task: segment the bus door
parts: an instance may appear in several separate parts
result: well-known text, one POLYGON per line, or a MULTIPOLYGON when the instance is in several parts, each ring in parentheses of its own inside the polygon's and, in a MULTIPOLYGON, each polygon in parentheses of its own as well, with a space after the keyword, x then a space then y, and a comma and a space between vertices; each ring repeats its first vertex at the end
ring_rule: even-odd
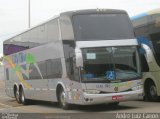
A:
POLYGON ((71 65, 71 94, 70 99, 71 97, 73 101, 74 99, 74 103, 75 102, 79 101, 81 97, 80 98, 80 94, 82 91, 82 85, 81 81, 80 77, 81 79, 80 72, 80 67, 76 67, 75 64, 74 60, 73 62, 73 57, 70 62, 72 63, 70 63, 71 65))

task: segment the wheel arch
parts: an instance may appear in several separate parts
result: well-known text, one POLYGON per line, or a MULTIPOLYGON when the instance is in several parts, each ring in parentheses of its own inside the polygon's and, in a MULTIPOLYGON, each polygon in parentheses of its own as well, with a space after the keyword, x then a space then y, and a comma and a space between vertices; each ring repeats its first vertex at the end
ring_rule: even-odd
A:
POLYGON ((24 91, 24 87, 22 83, 20 83, 19 86, 19 92, 22 88, 24 91))

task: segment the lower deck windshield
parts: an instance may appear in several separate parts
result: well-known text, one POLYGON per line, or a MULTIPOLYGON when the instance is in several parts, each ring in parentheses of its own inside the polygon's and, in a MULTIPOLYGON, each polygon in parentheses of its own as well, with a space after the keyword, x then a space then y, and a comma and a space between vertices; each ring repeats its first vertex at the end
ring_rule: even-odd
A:
POLYGON ((116 80, 120 80, 124 81, 128 80, 135 79, 139 78, 141 73, 140 71, 139 62, 139 58, 138 51, 136 46, 131 46, 129 47, 110 47, 92 48, 86 48, 82 49, 83 61, 83 67, 81 71, 82 79, 82 81, 90 81, 95 82, 99 81, 106 82, 110 82, 116 80))

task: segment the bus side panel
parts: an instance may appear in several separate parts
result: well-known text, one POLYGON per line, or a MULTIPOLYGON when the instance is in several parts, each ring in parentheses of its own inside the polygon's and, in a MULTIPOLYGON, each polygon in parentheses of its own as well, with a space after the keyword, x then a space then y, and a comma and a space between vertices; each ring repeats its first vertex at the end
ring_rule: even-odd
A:
MULTIPOLYGON (((27 89, 26 92, 26 97, 31 98, 43 100, 47 100, 51 101, 51 97, 50 94, 53 93, 54 95, 56 94, 55 89, 57 87, 51 87, 50 84, 49 80, 55 80, 55 84, 58 82, 57 79, 62 77, 62 67, 61 60, 63 56, 62 46, 61 41, 54 41, 52 43, 37 47, 26 51, 27 54, 32 54, 32 55, 34 58, 35 62, 34 64, 30 64, 30 70, 32 70, 32 72, 30 74, 30 79, 25 81, 30 85, 31 85, 30 89, 27 89)), ((52 100, 53 102, 53 97, 52 100)))
POLYGON ((157 90, 157 93, 159 97, 160 95, 160 73, 156 71, 157 72, 151 72, 152 76, 154 76, 154 82, 156 86, 157 90))
POLYGON ((14 97, 14 84, 15 86, 18 82, 16 76, 11 68, 6 68, 5 71, 5 90, 6 94, 10 97, 14 97))
POLYGON ((7 95, 7 96, 11 97, 11 94, 10 89, 11 91, 10 86, 10 82, 8 78, 9 78, 8 68, 5 68, 4 71, 4 76, 5 80, 4 78, 5 84, 5 91, 7 95))

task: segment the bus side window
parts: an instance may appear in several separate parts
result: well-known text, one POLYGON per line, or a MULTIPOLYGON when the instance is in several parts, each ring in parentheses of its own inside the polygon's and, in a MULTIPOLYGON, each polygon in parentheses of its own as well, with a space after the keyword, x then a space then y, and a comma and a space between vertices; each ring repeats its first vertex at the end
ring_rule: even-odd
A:
POLYGON ((142 53, 140 54, 141 58, 141 68, 142 72, 149 72, 149 67, 145 56, 144 53, 142 53))

